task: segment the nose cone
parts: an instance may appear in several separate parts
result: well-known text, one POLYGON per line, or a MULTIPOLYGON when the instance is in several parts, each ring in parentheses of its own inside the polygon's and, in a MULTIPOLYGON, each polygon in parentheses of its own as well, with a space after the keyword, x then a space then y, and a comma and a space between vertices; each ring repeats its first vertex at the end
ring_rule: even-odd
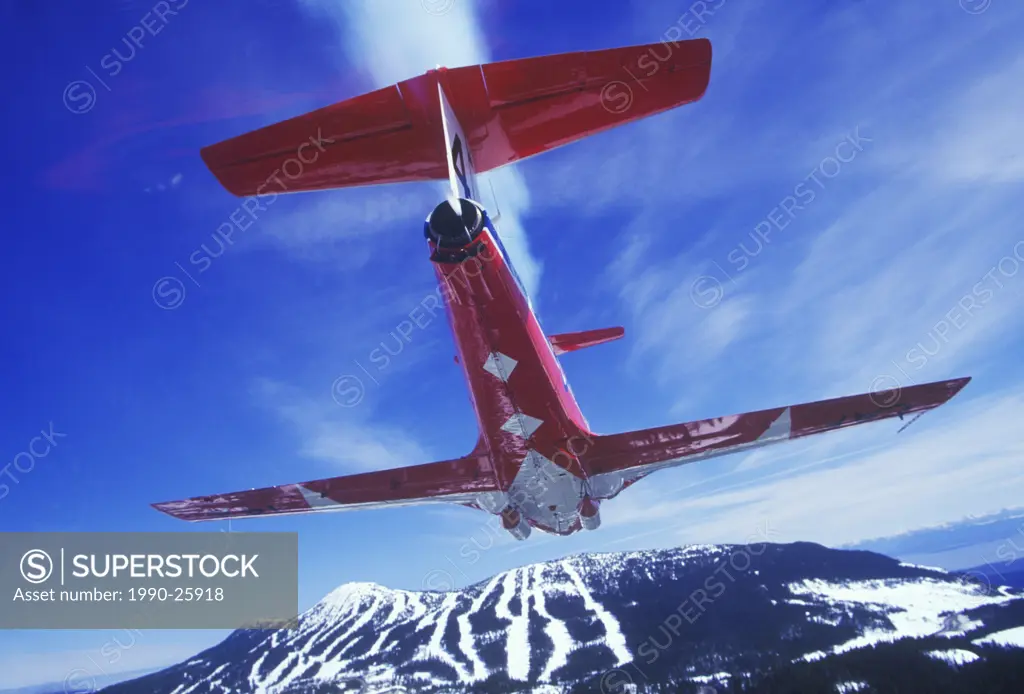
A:
POLYGON ((477 205, 466 199, 458 199, 457 204, 460 209, 457 213, 451 202, 445 201, 439 204, 428 217, 428 237, 441 248, 454 248, 461 247, 471 242, 481 230, 483 223, 483 213, 477 205))

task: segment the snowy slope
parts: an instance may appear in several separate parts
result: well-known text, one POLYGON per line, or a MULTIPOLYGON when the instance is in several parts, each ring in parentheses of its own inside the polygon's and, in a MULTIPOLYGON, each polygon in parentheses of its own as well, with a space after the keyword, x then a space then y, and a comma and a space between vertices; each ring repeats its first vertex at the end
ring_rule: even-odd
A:
MULTIPOLYGON (((114 694, 204 694, 210 692, 259 692, 267 694, 325 691, 321 686, 361 677, 368 693, 401 684, 410 691, 565 691, 575 684, 596 692, 611 674, 638 684, 675 681, 716 682, 731 672, 753 672, 779 661, 805 662, 908 636, 966 637, 1019 644, 1023 617, 1022 591, 986 588, 935 569, 906 565, 878 554, 830 549, 807 543, 787 545, 701 546, 664 551, 582 555, 512 570, 469 588, 445 593, 399 591, 368 583, 342 585, 304 614, 297 630, 235 632, 223 642, 176 667, 104 690, 114 694)), ((931 648, 930 657, 954 664, 970 662, 971 657, 952 647, 943 652, 931 648)))

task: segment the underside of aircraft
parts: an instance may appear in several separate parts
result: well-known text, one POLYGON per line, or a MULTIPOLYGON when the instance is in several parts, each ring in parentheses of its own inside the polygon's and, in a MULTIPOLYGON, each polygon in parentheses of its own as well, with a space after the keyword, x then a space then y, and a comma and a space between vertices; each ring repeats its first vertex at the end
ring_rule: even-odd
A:
POLYGON ((226 190, 262 205, 278 194, 397 182, 448 180, 450 193, 426 218, 424 233, 477 417, 480 437, 472 452, 462 457, 392 469, 153 504, 155 508, 180 519, 196 521, 438 503, 459 504, 499 515, 504 528, 518 539, 527 539, 533 527, 560 536, 600 526, 600 505, 652 472, 887 418, 917 416, 948 401, 971 380, 960 378, 882 392, 861 394, 610 435, 594 434, 583 416, 558 361, 561 355, 623 337, 620 327, 548 336, 544 333, 492 219, 481 204, 476 175, 702 98, 710 81, 711 43, 701 39, 672 43, 667 59, 664 44, 572 53, 429 71, 425 74, 205 148, 201 157, 226 190), (319 156, 304 158, 312 146, 319 156))

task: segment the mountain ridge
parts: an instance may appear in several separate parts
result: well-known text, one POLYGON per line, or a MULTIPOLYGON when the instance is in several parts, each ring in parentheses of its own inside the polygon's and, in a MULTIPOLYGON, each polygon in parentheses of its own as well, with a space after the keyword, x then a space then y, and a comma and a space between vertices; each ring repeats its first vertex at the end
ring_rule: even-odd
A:
POLYGON ((395 686, 423 692, 518 691, 645 691, 667 686, 722 687, 741 674, 772 673, 787 667, 821 668, 821 663, 909 638, 923 640, 921 648, 953 644, 971 656, 984 646, 972 642, 1024 625, 1024 591, 990 587, 938 569, 912 565, 869 551, 830 549, 810 542, 754 545, 702 545, 660 550, 582 554, 520 566, 464 588, 445 591, 403 591, 367 582, 341 585, 300 616, 297 630, 236 631, 219 644, 176 666, 102 690, 108 694, 199 694, 230 691, 275 694, 340 690, 341 682, 363 682, 356 691, 383 691, 395 686))

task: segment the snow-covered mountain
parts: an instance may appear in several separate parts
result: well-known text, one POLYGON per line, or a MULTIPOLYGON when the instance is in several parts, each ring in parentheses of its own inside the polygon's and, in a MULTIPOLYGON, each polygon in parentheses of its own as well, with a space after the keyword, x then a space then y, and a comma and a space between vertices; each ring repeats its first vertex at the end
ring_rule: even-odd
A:
MULTIPOLYGON (((716 691, 749 675, 750 681, 784 667, 816 667, 878 645, 910 637, 920 639, 920 659, 944 668, 972 667, 990 657, 1008 657, 990 644, 1016 645, 1024 666, 1024 590, 988 587, 940 570, 913 566, 870 552, 830 549, 810 543, 695 546, 673 550, 581 555, 511 570, 476 585, 452 592, 408 592, 366 583, 344 584, 303 615, 294 631, 237 631, 217 645, 174 667, 105 689, 109 694, 198 694, 230 692, 288 693, 358 691, 474 692, 481 691, 594 692, 663 691, 716 691)), ((833 682, 850 691, 871 691, 865 681, 833 682)))

